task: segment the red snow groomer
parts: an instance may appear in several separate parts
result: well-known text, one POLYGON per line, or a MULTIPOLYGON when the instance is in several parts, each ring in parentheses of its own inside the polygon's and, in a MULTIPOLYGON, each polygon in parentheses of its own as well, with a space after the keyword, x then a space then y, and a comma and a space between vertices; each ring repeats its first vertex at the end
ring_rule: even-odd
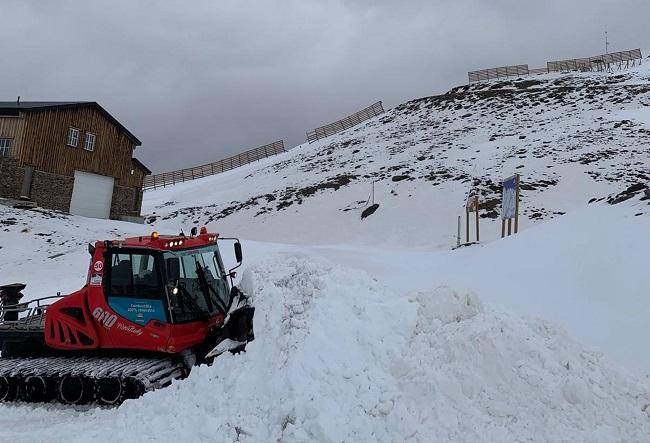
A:
POLYGON ((194 227, 190 236, 160 236, 155 232, 150 236, 98 242, 88 247, 91 257, 86 284, 82 289, 65 296, 61 295, 20 302, 25 284, 0 285, 0 401, 48 402, 56 399, 67 404, 97 403, 116 406, 126 399, 138 397, 147 391, 168 385, 174 379, 186 377, 193 365, 212 362, 215 357, 226 351, 239 352, 253 337, 253 309, 245 294, 233 285, 234 271, 242 262, 241 243, 236 239, 223 239, 201 227, 200 234, 194 227), (219 250, 217 240, 233 240, 237 266, 226 271, 219 250))

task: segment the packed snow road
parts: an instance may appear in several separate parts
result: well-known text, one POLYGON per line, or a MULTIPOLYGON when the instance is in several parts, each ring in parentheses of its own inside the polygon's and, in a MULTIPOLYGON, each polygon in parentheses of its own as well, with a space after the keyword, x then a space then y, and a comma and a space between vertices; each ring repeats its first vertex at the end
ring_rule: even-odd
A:
POLYGON ((514 441, 524 439, 539 441, 641 441, 650 434, 650 385, 608 363, 544 321, 523 319, 487 309, 475 295, 458 293, 444 287, 416 293, 394 292, 364 273, 333 265, 318 264, 295 254, 280 254, 249 267, 243 276, 242 287, 253 295, 257 308, 256 337, 245 354, 221 356, 213 367, 199 367, 189 378, 116 409, 80 411, 58 407, 0 406, 0 436, 15 441, 110 441, 133 440, 183 441, 298 442, 323 441, 415 441, 514 441))
MULTIPOLYGON (((118 440, 284 442, 323 441, 594 441, 644 441, 650 433, 650 400, 645 333, 650 305, 643 295, 650 291, 643 269, 643 255, 650 247, 647 201, 632 200, 617 206, 598 204, 527 231, 511 239, 454 251, 429 251, 422 249, 391 249, 358 245, 318 246, 244 242, 245 264, 242 286, 253 295, 256 308, 255 339, 244 354, 221 356, 213 367, 197 367, 189 378, 114 409, 79 410, 58 406, 0 405, 0 436, 15 441, 113 441, 118 440), (554 321, 521 318, 522 314, 554 321)), ((148 227, 45 213, 0 209, 4 226, 0 234, 2 281, 27 280, 27 297, 72 291, 84 284, 88 240, 145 234, 148 227)))

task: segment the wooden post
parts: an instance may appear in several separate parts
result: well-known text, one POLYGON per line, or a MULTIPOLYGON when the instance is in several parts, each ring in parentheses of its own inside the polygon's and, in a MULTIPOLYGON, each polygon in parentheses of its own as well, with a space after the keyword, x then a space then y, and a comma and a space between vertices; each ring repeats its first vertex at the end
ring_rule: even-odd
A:
POLYGON ((469 243, 470 241, 470 229, 469 214, 469 210, 466 205, 466 243, 469 243))
POLYGON ((519 208, 520 185, 520 175, 516 173, 516 199, 514 228, 514 233, 518 233, 519 208))
POLYGON ((475 208, 476 218, 476 241, 478 242, 480 241, 479 230, 479 198, 480 197, 476 196, 475 208))
POLYGON ((501 238, 504 238, 505 236, 505 226, 506 222, 505 219, 502 219, 501 236, 501 238))
POLYGON ((512 224, 512 219, 508 219, 507 228, 507 232, 508 236, 510 236, 512 232, 511 230, 512 224))

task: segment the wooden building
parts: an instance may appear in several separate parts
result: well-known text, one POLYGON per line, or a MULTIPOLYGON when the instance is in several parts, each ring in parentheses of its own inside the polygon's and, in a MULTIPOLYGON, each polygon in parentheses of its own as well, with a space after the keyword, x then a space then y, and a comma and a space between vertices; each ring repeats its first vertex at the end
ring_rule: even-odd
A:
POLYGON ((0 197, 16 199, 29 199, 41 206, 90 217, 129 219, 140 216, 144 177, 151 172, 139 161, 133 157, 134 149, 142 143, 129 131, 96 102, 0 102, 0 197))

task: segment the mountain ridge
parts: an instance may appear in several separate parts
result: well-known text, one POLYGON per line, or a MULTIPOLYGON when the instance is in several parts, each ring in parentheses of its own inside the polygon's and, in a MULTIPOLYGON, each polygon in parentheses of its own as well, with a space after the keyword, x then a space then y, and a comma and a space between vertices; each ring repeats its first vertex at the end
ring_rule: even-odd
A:
MULTIPOLYGON (((274 241, 275 213, 296 211, 314 222, 321 207, 340 213, 353 233, 344 239, 354 242, 364 230, 359 211, 349 209, 367 202, 373 182, 383 207, 371 218, 382 222, 389 231, 397 216, 386 211, 413 211, 407 199, 419 199, 419 206, 429 201, 435 211, 446 214, 447 219, 437 216, 434 229, 443 232, 423 238, 423 243, 439 247, 450 246, 456 215, 462 215, 465 198, 473 188, 480 194, 481 217, 490 225, 498 223, 502 179, 518 172, 522 177, 522 219, 524 227, 557 216, 635 184, 650 182, 650 118, 639 120, 633 117, 650 105, 650 71, 645 66, 629 72, 612 74, 601 73, 550 75, 460 86, 447 93, 408 101, 361 125, 316 143, 302 145, 267 162, 229 173, 178 186, 158 199, 154 190, 145 209, 148 223, 176 221, 225 225, 227 230, 245 220, 257 228, 246 233, 257 239, 274 241), (204 204, 189 207, 177 202, 191 200, 185 190, 205 195, 204 204)), ((416 243, 415 237, 391 233, 391 241, 416 243)), ((302 240, 315 241, 322 230, 301 233, 302 240)), ((365 238, 362 242, 378 242, 378 238, 365 238)), ((291 241, 291 237, 283 235, 281 241, 291 241)), ((489 232, 499 232, 495 226, 489 232)))

